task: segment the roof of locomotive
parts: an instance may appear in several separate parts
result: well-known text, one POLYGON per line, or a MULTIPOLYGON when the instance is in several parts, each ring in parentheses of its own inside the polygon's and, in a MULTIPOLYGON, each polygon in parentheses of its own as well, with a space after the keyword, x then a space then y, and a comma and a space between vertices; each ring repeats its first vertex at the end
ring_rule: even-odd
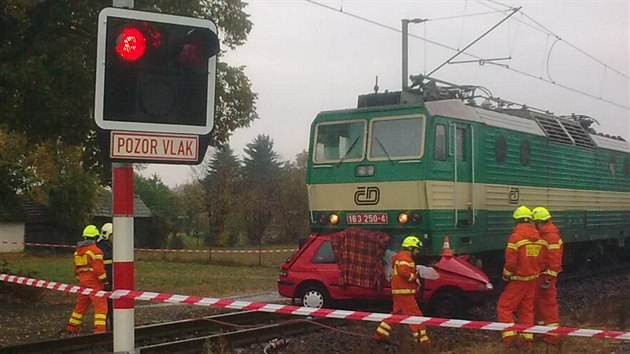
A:
POLYGON ((318 114, 312 124, 318 123, 323 118, 332 115, 348 115, 378 111, 382 112, 426 107, 429 114, 433 116, 439 116, 477 122, 490 126, 516 131, 538 136, 548 137, 550 141, 567 145, 574 145, 591 148, 596 147, 630 153, 630 144, 626 141, 599 134, 595 134, 591 131, 585 129, 577 122, 573 120, 556 116, 547 112, 541 112, 525 109, 497 109, 467 104, 460 99, 449 99, 398 104, 393 104, 347 109, 323 111, 318 114))
POLYGON ((586 147, 597 147, 630 153, 630 144, 626 141, 591 133, 572 120, 528 110, 519 110, 513 109, 503 112, 476 106, 465 105, 460 99, 448 99, 450 100, 430 101, 425 103, 428 111, 431 115, 448 117, 479 122, 487 125, 540 136, 545 136, 555 142, 586 147))

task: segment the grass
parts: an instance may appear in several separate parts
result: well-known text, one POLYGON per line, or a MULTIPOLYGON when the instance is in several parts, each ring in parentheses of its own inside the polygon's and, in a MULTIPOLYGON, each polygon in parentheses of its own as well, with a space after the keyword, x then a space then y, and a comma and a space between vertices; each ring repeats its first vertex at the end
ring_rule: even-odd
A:
MULTIPOLYGON (((279 267, 290 253, 275 253, 263 254, 259 260, 259 254, 249 254, 213 253, 212 258, 202 253, 182 253, 136 252, 135 269, 135 287, 139 290, 209 297, 219 297, 275 290, 279 267)), ((39 279, 70 284, 78 284, 72 272, 72 254, 34 255, 20 253, 0 254, 0 260, 7 260, 11 274, 22 275, 30 274, 39 279)))

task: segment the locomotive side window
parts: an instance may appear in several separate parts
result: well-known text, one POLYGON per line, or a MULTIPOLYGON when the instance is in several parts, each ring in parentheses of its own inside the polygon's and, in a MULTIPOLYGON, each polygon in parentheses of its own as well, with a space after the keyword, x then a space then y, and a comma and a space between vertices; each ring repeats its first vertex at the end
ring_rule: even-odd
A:
POLYGON ((465 147, 466 137, 466 129, 464 128, 457 127, 456 132, 456 157, 458 161, 466 161, 465 147))
POLYGON ((333 251, 331 241, 326 241, 321 244, 317 252, 313 258, 312 263, 327 264, 336 263, 336 259, 333 251))
POLYGON ((412 117, 380 118, 373 119, 371 123, 369 153, 370 160, 396 160, 414 158, 419 158, 423 155, 424 117, 420 116, 412 117))
POLYGON ((529 165, 531 150, 530 145, 527 139, 525 139, 521 142, 520 151, 520 155, 521 163, 524 167, 529 165))
POLYGON ((614 177, 616 172, 616 154, 613 152, 610 157, 609 164, 609 169, 610 175, 614 177))
POLYGON ((436 127, 435 137, 434 154, 434 160, 446 161, 447 147, 446 130, 446 126, 442 124, 437 124, 436 127))
POLYGON ((345 161, 358 161, 363 160, 365 143, 364 142, 366 121, 346 121, 348 122, 330 123, 325 123, 319 124, 316 128, 316 137, 314 153, 314 162, 319 163, 325 163, 345 161))
POLYGON ((630 158, 628 157, 627 156, 624 160, 624 176, 626 177, 630 177, 630 158))
POLYGON ((507 142, 504 136, 497 136, 497 137, 495 141, 495 156, 497 163, 501 164, 505 162, 507 158, 507 142))

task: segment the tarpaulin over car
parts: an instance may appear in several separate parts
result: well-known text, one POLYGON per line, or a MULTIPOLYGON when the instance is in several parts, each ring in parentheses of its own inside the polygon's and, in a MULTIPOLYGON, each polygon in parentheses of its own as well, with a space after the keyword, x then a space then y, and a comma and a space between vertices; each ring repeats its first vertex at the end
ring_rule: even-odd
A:
POLYGON ((381 283, 385 278, 383 263, 383 257, 390 238, 388 234, 380 231, 360 229, 358 228, 349 228, 349 229, 331 234, 331 241, 333 250, 341 273, 339 281, 339 285, 344 286, 355 286, 367 288, 378 288, 383 287, 381 283))

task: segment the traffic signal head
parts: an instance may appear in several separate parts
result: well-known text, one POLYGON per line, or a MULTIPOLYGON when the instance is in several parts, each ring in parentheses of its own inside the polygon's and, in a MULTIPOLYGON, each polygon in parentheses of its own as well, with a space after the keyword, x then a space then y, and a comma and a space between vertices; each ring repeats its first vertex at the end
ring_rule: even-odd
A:
POLYGON ((103 129, 195 134, 204 135, 212 130, 214 111, 214 91, 216 71, 216 56, 219 52, 219 41, 214 24, 207 20, 113 8, 105 8, 99 16, 99 38, 98 45, 95 116, 97 125, 103 129))

